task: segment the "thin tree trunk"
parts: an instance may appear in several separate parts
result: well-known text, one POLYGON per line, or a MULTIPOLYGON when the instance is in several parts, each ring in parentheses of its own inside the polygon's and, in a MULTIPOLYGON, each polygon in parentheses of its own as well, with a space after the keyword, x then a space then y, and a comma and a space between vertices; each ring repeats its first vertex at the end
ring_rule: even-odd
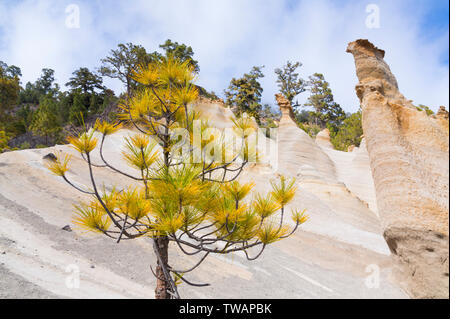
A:
MULTIPOLYGON (((155 292, 155 299, 170 299, 171 295, 167 292, 170 288, 169 282, 164 279, 165 277, 162 265, 160 263, 158 259, 156 270, 157 282, 155 292)), ((169 241, 167 237, 161 237, 156 239, 157 246, 160 255, 165 267, 167 267, 168 261, 168 247, 169 241)))
MULTIPOLYGON (((168 258, 168 253, 169 239, 166 237, 160 237, 156 239, 156 245, 159 252, 160 258, 158 258, 157 268, 156 269, 157 283, 155 291, 155 299, 170 299, 171 295, 167 292, 170 290, 170 284, 165 278, 163 267, 167 270, 168 258), (164 265, 161 265, 160 259, 161 260, 164 265)), ((167 169, 166 174, 169 174, 169 155, 168 147, 170 140, 168 129, 168 125, 167 125, 165 129, 165 133, 163 141, 163 145, 164 153, 163 152, 164 160, 164 164, 167 169)), ((168 124, 169 121, 166 117, 166 123, 168 124)))

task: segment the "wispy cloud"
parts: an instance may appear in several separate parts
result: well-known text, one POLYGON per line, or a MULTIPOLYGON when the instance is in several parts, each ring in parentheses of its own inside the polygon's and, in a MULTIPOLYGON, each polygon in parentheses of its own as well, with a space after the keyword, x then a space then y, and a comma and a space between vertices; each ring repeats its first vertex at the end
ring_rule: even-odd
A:
MULTIPOLYGON (((231 79, 249 71, 253 65, 265 65, 264 72, 266 76, 262 81, 264 89, 263 102, 273 103, 273 96, 277 89, 273 70, 289 60, 301 61, 303 65, 299 73, 305 78, 315 72, 323 73, 330 83, 337 101, 348 111, 355 111, 359 105, 353 89, 357 81, 352 56, 344 52, 347 43, 358 38, 367 38, 386 51, 386 60, 397 77, 403 94, 417 103, 430 105, 435 111, 439 105, 448 105, 449 96, 448 89, 449 80, 448 61, 448 19, 443 21, 444 28, 430 30, 427 19, 431 6, 425 1, 371 1, 380 8, 380 28, 370 29, 365 26, 367 4, 359 1, 290 1, 269 0, 264 2, 255 0, 243 1, 184 1, 180 0, 164 1, 71 1, 29 0, 20 2, 12 1, 0 2, 0 58, 8 63, 20 66, 23 72, 23 82, 35 80, 43 67, 55 68, 58 82, 64 85, 73 70, 81 66, 92 68, 98 67, 102 58, 120 42, 131 42, 144 45, 149 51, 157 50, 158 45, 168 38, 191 45, 201 68, 199 83, 209 89, 221 94, 231 79), (66 15, 65 9, 71 2, 80 6, 80 29, 68 29, 65 24, 66 15)), ((121 89, 120 84, 111 80, 106 83, 117 90, 121 89)))

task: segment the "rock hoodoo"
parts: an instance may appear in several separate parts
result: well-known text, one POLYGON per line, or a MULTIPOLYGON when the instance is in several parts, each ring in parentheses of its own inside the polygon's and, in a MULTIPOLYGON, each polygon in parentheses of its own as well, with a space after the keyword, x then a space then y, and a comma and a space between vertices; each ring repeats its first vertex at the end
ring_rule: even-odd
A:
POLYGON ((310 175, 312 167, 314 171, 314 176, 327 179, 336 180, 336 170, 334 164, 330 159, 306 132, 299 128, 296 123, 291 104, 282 94, 275 94, 276 100, 280 108, 282 114, 279 125, 278 132, 278 149, 279 159, 278 163, 279 173, 287 175, 298 174, 302 176, 307 165, 308 175, 310 175))
POLYGON ((287 115, 294 121, 295 121, 295 117, 290 101, 287 99, 281 94, 275 94, 275 98, 280 108, 281 114, 282 112, 282 117, 287 115))
POLYGON ((347 52, 353 53, 359 82, 356 86, 356 93, 360 100, 362 108, 362 123, 365 136, 376 190, 377 204, 384 229, 384 236, 397 262, 396 278, 404 289, 414 298, 448 298, 449 294, 449 239, 448 235, 449 189, 449 138, 448 113, 442 108, 435 117, 419 112, 399 91, 398 84, 387 63, 383 60, 385 52, 379 49, 367 40, 358 40, 348 44, 347 52))
POLYGON ((316 143, 321 146, 329 148, 334 149, 334 148, 331 142, 330 134, 329 129, 326 128, 318 133, 315 139, 316 143))

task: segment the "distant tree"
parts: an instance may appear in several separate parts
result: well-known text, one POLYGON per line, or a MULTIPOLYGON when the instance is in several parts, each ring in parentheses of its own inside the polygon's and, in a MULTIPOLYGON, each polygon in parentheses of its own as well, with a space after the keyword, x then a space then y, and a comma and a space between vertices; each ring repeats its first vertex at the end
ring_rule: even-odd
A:
POLYGON ((69 122, 76 126, 79 126, 83 124, 82 122, 85 117, 87 113, 87 108, 85 104, 85 97, 83 94, 78 91, 77 91, 73 93, 73 102, 70 108, 69 113, 69 122))
POLYGON ((275 120, 280 118, 281 116, 281 112, 278 110, 273 109, 271 105, 266 103, 267 104, 264 104, 260 112, 260 118, 264 118, 267 119, 269 118, 275 120))
POLYGON ((233 78, 230 83, 228 89, 224 91, 226 98, 226 104, 232 107, 236 107, 235 112, 239 117, 244 113, 254 117, 259 124, 260 120, 260 112, 262 107, 260 103, 263 90, 262 86, 258 80, 264 76, 261 70, 264 66, 259 66, 261 67, 254 66, 250 72, 245 74, 240 78, 233 78))
POLYGON ((54 75, 55 71, 51 69, 45 68, 43 69, 42 70, 42 74, 40 78, 35 82, 35 86, 41 96, 46 95, 50 93, 52 93, 56 94, 59 90, 59 86, 55 83, 54 82, 55 80, 54 75))
POLYGON ((103 81, 101 77, 93 73, 87 68, 82 67, 72 73, 73 77, 70 78, 66 85, 71 87, 72 91, 77 90, 75 89, 80 89, 82 93, 89 94, 94 94, 96 89, 103 90, 106 88, 102 85, 103 81))
POLYGON ((48 94, 53 94, 51 95, 56 96, 60 93, 60 89, 57 83, 55 83, 54 73, 55 73, 53 69, 43 68, 42 71, 42 75, 34 82, 36 83, 27 82, 24 88, 20 90, 19 98, 20 104, 33 104, 38 105, 40 99, 48 94))
POLYGON ((127 95, 130 96, 132 91, 138 83, 132 79, 133 70, 136 70, 139 65, 145 65, 154 60, 160 58, 159 53, 148 54, 144 47, 130 43, 125 44, 119 44, 117 49, 111 50, 109 56, 101 60, 102 64, 99 70, 102 75, 107 77, 119 79, 126 87, 127 95))
POLYGON ((118 79, 125 85, 127 96, 131 96, 133 90, 136 90, 139 85, 140 84, 133 79, 133 72, 138 70, 140 66, 145 66, 152 62, 156 62, 168 57, 171 56, 181 61, 189 61, 189 63, 198 74, 199 70, 198 62, 193 59, 194 52, 191 47, 177 42, 172 42, 169 38, 165 43, 160 45, 159 47, 164 50, 164 55, 156 51, 149 54, 143 46, 130 43, 123 44, 119 44, 117 49, 111 50, 109 56, 101 60, 102 64, 99 71, 103 76, 105 76, 118 79))
MULTIPOLYGON (((278 110, 274 110, 271 106, 270 104, 264 104, 259 114, 259 122, 260 120, 259 126, 262 128, 270 129, 271 128, 275 128, 279 125, 275 122, 279 120, 281 116, 281 112, 278 110)), ((266 130, 265 133, 268 138, 272 137, 269 130, 266 130)))
POLYGON ((22 104, 33 104, 37 105, 39 103, 40 95, 34 84, 30 82, 27 82, 24 88, 21 89, 19 95, 19 103, 22 104))
POLYGON ((295 116, 298 123, 313 123, 314 121, 314 112, 313 112, 306 110, 300 110, 298 109, 294 111, 295 116))
POLYGON ((337 131, 330 130, 330 134, 331 142, 337 150, 347 151, 348 147, 352 145, 359 146, 363 132, 361 120, 362 114, 361 110, 350 115, 344 120, 342 125, 338 127, 337 131))
POLYGON ((340 125, 345 118, 345 113, 340 106, 334 100, 333 94, 328 82, 324 78, 322 74, 316 73, 309 77, 308 86, 310 93, 311 93, 307 101, 303 106, 308 106, 313 107, 314 111, 310 114, 314 120, 315 124, 325 127, 327 124, 336 126, 340 125))
POLYGON ((4 119, 6 115, 7 111, 11 110, 14 106, 18 104, 18 100, 20 89, 20 82, 19 77, 21 74, 20 69, 14 66, 8 66, 5 62, 0 61, 0 119, 4 119))
POLYGON ((100 117, 101 116, 103 120, 110 119, 116 115, 117 111, 117 107, 119 99, 117 98, 112 90, 107 89, 103 92, 102 97, 101 106, 99 103, 98 111, 97 111, 100 117))
POLYGON ((12 65, 8 66, 5 62, 1 61, 0 62, 0 77, 3 78, 8 78, 12 79, 15 78, 19 78, 22 76, 21 69, 18 67, 14 65, 12 65))
MULTIPOLYGON (((277 83, 281 93, 292 103, 294 98, 298 95, 304 92, 307 89, 305 88, 306 82, 301 78, 300 78, 298 73, 296 73, 297 68, 301 67, 303 65, 299 62, 292 63, 289 61, 285 64, 282 69, 278 68, 274 70, 277 75, 277 83)), ((293 107, 295 108, 296 105, 298 105, 298 101, 293 107)))
POLYGON ((0 78, 0 116, 5 115, 7 111, 11 110, 18 102, 19 93, 20 89, 19 80, 18 78, 0 78))
POLYGON ((427 115, 431 115, 435 113, 427 106, 422 104, 419 104, 419 106, 416 106, 416 109, 420 111, 425 111, 427 115))
POLYGON ((19 133, 24 133, 28 132, 30 127, 32 123, 34 112, 30 107, 29 105, 22 105, 16 113, 15 116, 15 121, 16 131, 19 133))
POLYGON ((9 137, 4 130, 0 130, 0 153, 2 153, 4 151, 9 149, 8 144, 10 138, 9 137))
POLYGON ((54 141, 58 140, 62 128, 59 122, 57 114, 57 108, 56 101, 52 97, 48 96, 41 100, 40 105, 33 117, 33 121, 31 126, 31 130, 36 134, 45 137, 47 145, 50 141, 50 139, 54 141))
POLYGON ((172 42, 169 38, 165 43, 159 46, 159 47, 163 49, 166 57, 171 56, 182 62, 189 61, 189 65, 193 67, 195 72, 198 73, 200 70, 198 63, 198 61, 194 60, 193 57, 194 53, 191 47, 184 44, 180 44, 177 42, 172 42))

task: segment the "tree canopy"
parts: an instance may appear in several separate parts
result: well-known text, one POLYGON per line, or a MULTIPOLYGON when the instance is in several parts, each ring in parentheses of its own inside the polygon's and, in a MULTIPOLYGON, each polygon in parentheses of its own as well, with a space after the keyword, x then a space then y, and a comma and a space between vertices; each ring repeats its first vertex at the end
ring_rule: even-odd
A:
POLYGON ((72 91, 79 89, 82 93, 89 94, 95 93, 95 89, 103 90, 106 88, 102 85, 103 81, 101 77, 93 73, 87 68, 82 67, 72 73, 72 76, 65 85, 71 87, 72 91))
POLYGON ((235 107, 235 113, 240 116, 244 113, 255 118, 258 123, 262 106, 261 105, 261 97, 263 90, 262 86, 258 80, 264 76, 261 70, 264 66, 254 66, 250 72, 245 74, 240 78, 233 78, 230 82, 228 89, 224 91, 226 98, 226 104, 231 107, 235 107))
POLYGON ((136 83, 132 78, 133 71, 137 69, 138 66, 148 64, 156 58, 159 59, 158 56, 148 54, 146 50, 143 46, 130 43, 123 44, 119 44, 117 49, 111 50, 109 56, 101 60, 102 65, 98 71, 104 76, 118 79, 126 86, 127 94, 130 95, 132 89, 136 87, 136 83))
POLYGON ((336 150, 347 151, 349 146, 353 145, 358 147, 360 145, 363 133, 362 125, 361 121, 362 113, 360 109, 359 111, 354 113, 347 117, 339 127, 330 130, 330 136, 331 142, 336 150))
POLYGON ((1 60, 0 62, 0 119, 6 115, 6 112, 10 110, 17 104, 20 90, 20 82, 19 78, 21 74, 20 68, 13 66, 9 66, 1 60))
POLYGON ((182 62, 188 62, 189 66, 193 67, 194 73, 199 73, 200 69, 198 62, 192 58, 194 54, 192 47, 184 44, 180 44, 177 42, 173 42, 169 39, 163 44, 159 45, 160 48, 164 50, 166 57, 172 56, 174 58, 182 62))
MULTIPOLYGON (((299 62, 292 63, 288 61, 281 69, 279 68, 275 69, 275 73, 277 76, 277 83, 281 93, 288 99, 291 104, 296 96, 302 93, 306 90, 306 82, 299 75, 296 70, 303 65, 299 62)), ((293 105, 294 109, 297 104, 293 105)))
POLYGON ((315 123, 324 128, 327 124, 335 125, 339 125, 345 117, 345 113, 340 106, 334 100, 333 94, 328 82, 324 78, 323 74, 315 73, 309 77, 308 88, 311 94, 304 105, 305 107, 311 106, 314 110, 313 116, 315 123))

